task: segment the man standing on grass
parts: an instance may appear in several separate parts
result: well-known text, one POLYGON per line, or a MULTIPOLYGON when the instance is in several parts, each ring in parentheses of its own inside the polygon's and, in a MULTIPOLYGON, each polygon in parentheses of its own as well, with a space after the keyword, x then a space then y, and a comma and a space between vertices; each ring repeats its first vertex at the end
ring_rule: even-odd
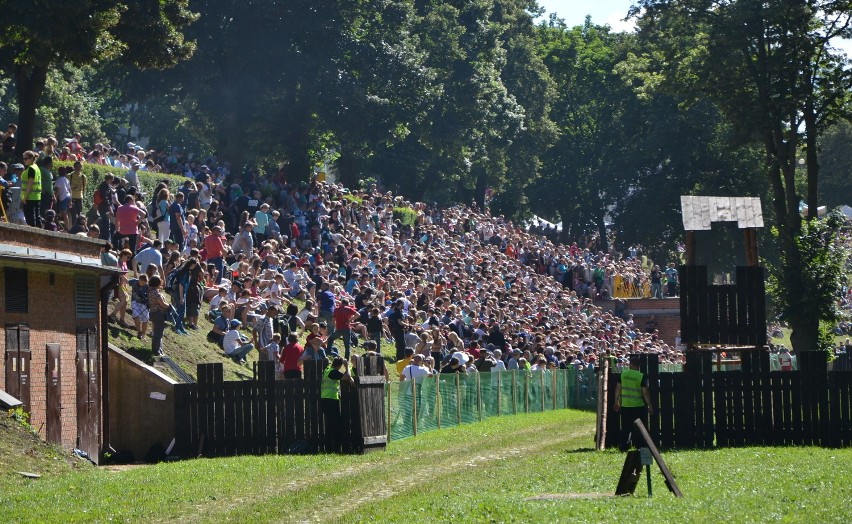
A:
POLYGON ((351 323, 353 319, 358 316, 358 313, 349 300, 345 298, 341 300, 341 305, 335 309, 333 314, 334 326, 334 331, 327 341, 329 348, 337 338, 343 338, 345 350, 345 357, 348 361, 350 355, 352 334, 351 323))
POLYGON ((325 420, 327 452, 342 452, 341 434, 342 430, 342 418, 340 402, 340 383, 343 379, 354 385, 354 381, 349 372, 348 361, 341 357, 335 357, 331 363, 324 371, 321 386, 321 405, 325 420))
POLYGON ((648 377, 639 371, 639 358, 636 354, 630 357, 629 369, 624 370, 619 376, 619 380, 616 387, 614 411, 621 413, 621 431, 620 450, 625 451, 629 448, 631 443, 633 422, 637 419, 641 419, 646 428, 648 427, 648 416, 653 413, 648 385, 648 377))

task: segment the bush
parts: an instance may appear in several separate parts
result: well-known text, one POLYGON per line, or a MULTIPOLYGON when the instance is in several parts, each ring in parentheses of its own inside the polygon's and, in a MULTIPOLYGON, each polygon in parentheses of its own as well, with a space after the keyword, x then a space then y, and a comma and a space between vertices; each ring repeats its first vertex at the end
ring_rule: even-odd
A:
MULTIPOLYGON (((103 165, 83 163, 82 172, 87 176, 87 184, 83 199, 83 206, 86 211, 93 205, 93 195, 95 190, 101 183, 104 177, 107 173, 111 173, 116 176, 125 177, 127 171, 122 169, 103 165)), ((140 171, 139 174, 140 185, 143 187, 137 189, 146 194, 146 200, 150 199, 154 190, 159 182, 168 179, 172 192, 176 191, 187 178, 177 175, 157 173, 151 173, 140 171)), ((73 167, 73 162, 67 161, 54 161, 54 166, 53 170, 54 176, 60 167, 73 167)))
POLYGON ((406 225, 414 227, 416 222, 417 216, 417 212, 411 208, 405 207, 394 207, 393 212, 393 216, 394 220, 400 220, 402 225, 406 225))
POLYGON ((346 193, 341 197, 345 200, 351 203, 358 205, 358 206, 363 205, 363 198, 357 196, 350 193, 346 193))

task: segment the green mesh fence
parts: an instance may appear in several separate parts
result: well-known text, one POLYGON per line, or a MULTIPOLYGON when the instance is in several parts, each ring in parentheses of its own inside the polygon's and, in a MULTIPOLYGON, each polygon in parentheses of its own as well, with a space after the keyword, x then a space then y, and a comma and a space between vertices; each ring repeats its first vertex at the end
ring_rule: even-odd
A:
POLYGON ((410 381, 388 384, 386 393, 389 401, 390 427, 390 440, 399 440, 427 431, 481 421, 490 417, 511 415, 519 413, 532 413, 568 408, 595 409, 597 400, 597 388, 596 375, 592 370, 563 369, 536 371, 514 371, 462 374, 441 374, 423 379, 415 384, 413 392, 410 381))

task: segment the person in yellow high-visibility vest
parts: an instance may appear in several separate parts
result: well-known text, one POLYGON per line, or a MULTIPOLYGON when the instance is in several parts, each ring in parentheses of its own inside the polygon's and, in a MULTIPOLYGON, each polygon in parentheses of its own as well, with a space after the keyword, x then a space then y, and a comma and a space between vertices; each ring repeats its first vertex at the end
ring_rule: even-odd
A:
POLYGON ((347 380, 350 384, 354 384, 354 380, 350 374, 347 361, 341 357, 335 357, 331 363, 325 369, 321 384, 321 405, 325 420, 326 440, 327 444, 326 451, 335 452, 342 452, 342 418, 340 402, 340 380, 347 380))
POLYGON ((625 451, 631 446, 632 429, 635 419, 641 419, 646 428, 648 427, 648 415, 653 414, 647 376, 639 371, 639 358, 636 354, 630 357, 629 369, 624 370, 619 377, 619 381, 616 387, 614 411, 621 413, 621 431, 620 450, 625 451))
POLYGON ((23 153, 23 161, 26 168, 21 177, 21 198, 23 205, 25 217, 27 225, 34 227, 41 227, 40 203, 42 196, 42 177, 40 168, 37 164, 38 154, 33 151, 27 151, 23 153))

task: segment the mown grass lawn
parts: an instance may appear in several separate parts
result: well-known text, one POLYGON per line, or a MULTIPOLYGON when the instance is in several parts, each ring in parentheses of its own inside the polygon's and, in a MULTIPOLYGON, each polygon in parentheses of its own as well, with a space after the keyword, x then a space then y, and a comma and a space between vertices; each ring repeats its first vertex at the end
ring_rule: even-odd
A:
POLYGON ((619 452, 591 452, 594 414, 567 410, 538 414, 496 418, 480 423, 429 433, 392 443, 386 452, 360 456, 275 456, 196 460, 134 468, 119 472, 100 469, 67 472, 32 481, 7 475, 0 477, 0 522, 163 521, 200 522, 516 522, 850 522, 852 515, 848 502, 852 496, 852 451, 811 448, 751 448, 663 453, 686 497, 678 500, 665 491, 661 475, 654 470, 655 496, 648 500, 641 482, 636 497, 540 501, 526 500, 530 496, 552 493, 612 493, 624 458, 619 452))

